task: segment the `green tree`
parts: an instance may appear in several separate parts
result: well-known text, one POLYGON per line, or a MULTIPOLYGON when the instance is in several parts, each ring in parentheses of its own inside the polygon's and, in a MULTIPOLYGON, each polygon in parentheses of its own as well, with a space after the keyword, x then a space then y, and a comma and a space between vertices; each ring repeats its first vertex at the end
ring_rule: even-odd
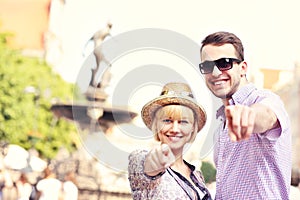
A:
POLYGON ((201 170, 202 172, 206 183, 210 183, 216 180, 216 170, 214 166, 209 162, 203 161, 201 166, 201 170))
POLYGON ((67 83, 58 75, 53 72, 50 66, 47 65, 43 59, 28 57, 22 55, 20 51, 8 47, 7 42, 8 33, 0 33, 0 124, 0 135, 1 141, 20 145, 26 149, 34 148, 40 152, 41 156, 48 158, 53 158, 60 147, 64 147, 71 151, 76 147, 76 138, 73 134, 77 133, 75 125, 64 120, 56 119, 50 110, 51 104, 51 100, 58 96, 61 100, 73 98, 74 85, 67 83))

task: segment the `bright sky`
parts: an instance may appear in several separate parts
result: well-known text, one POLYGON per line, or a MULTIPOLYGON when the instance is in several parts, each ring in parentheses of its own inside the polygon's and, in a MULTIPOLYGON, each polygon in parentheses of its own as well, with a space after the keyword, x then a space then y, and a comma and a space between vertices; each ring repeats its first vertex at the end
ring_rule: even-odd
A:
POLYGON ((266 0, 262 1, 256 0, 252 1, 230 0, 226 1, 216 0, 209 1, 205 0, 189 0, 185 1, 163 0, 154 0, 150 1, 136 0, 128 0, 124 1, 112 0, 107 1, 99 0, 67 0, 63 18, 60 18, 62 30, 63 48, 65 55, 61 61, 59 70, 67 81, 74 82, 82 63, 82 52, 85 43, 98 29, 103 28, 107 21, 111 21, 113 25, 111 33, 115 36, 121 33, 135 29, 144 28, 160 28, 172 30, 184 35, 199 43, 206 35, 215 31, 224 30, 232 32, 238 35, 243 41, 245 48, 246 58, 252 68, 261 67, 284 68, 291 69, 296 59, 300 61, 300 32, 299 25, 300 13, 298 9, 300 8, 300 2, 296 0, 277 1, 271 0, 266 0))

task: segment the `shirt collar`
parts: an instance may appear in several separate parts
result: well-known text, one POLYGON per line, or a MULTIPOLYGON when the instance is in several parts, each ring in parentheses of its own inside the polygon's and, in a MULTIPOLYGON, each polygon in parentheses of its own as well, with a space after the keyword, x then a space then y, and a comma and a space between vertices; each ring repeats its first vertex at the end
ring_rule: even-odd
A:
MULTIPOLYGON (((252 83, 250 83, 242 87, 232 95, 232 97, 229 101, 229 105, 231 105, 242 104, 245 100, 256 88, 254 84, 252 83)), ((225 106, 223 105, 217 110, 216 115, 216 119, 220 118, 224 120, 225 120, 225 115, 224 110, 225 106)))
POLYGON ((194 171, 195 170, 195 166, 189 163, 184 160, 183 160, 186 165, 192 170, 190 171, 194 171))

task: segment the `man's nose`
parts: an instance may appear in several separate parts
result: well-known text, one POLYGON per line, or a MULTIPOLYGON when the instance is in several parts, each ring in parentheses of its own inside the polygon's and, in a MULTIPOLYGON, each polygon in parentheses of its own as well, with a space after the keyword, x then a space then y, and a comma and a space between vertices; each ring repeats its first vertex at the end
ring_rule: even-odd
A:
POLYGON ((215 65, 212 72, 212 76, 216 76, 216 77, 220 75, 221 73, 222 75, 222 71, 220 71, 216 65, 215 65))

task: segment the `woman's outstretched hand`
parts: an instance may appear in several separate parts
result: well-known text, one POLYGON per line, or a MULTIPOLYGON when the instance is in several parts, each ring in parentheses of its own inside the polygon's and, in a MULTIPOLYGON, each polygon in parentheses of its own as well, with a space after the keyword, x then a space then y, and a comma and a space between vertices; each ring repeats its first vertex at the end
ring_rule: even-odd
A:
POLYGON ((144 165, 144 172, 149 176, 154 176, 160 173, 161 172, 165 171, 165 169, 169 167, 174 163, 175 159, 175 157, 170 148, 167 144, 162 144, 158 146, 150 151, 146 157, 144 165))

